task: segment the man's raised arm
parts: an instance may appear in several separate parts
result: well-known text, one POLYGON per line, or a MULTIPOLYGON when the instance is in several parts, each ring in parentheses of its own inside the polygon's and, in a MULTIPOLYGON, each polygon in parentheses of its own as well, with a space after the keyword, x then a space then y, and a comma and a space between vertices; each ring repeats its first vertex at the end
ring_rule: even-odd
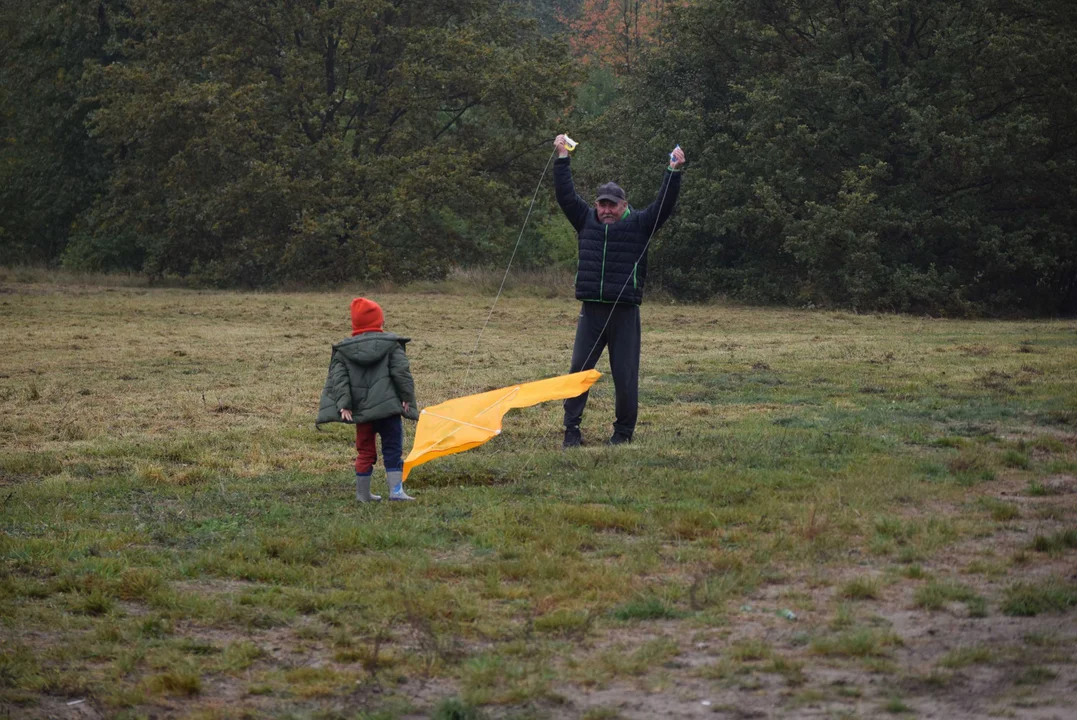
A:
POLYGON ((588 204, 575 190, 571 172, 569 155, 565 143, 565 135, 561 134, 555 138, 554 143, 558 157, 554 163, 554 176, 555 194, 560 207, 574 228, 578 231, 582 228, 590 208, 588 204))
POLYGON ((640 224, 654 233, 669 218, 675 207, 679 194, 681 179, 681 168, 685 162, 685 155, 682 149, 678 146, 671 152, 668 170, 663 174, 662 183, 655 201, 640 212, 640 224))

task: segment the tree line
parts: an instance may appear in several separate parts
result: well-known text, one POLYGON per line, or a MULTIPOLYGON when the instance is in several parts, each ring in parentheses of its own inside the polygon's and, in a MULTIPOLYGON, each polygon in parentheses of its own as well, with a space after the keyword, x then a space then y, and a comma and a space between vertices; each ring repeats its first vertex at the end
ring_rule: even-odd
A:
MULTIPOLYGON (((630 203, 647 204, 672 144, 686 148, 690 162, 678 212, 652 245, 651 277, 680 299, 728 297, 750 302, 957 314, 1053 314, 1077 312, 1077 7, 1067 0, 608 0, 497 2, 493 0, 188 0, 100 0, 56 4, 7 0, 0 11, 0 249, 4 260, 184 276, 197 283, 240 286, 440 277, 454 266, 507 260, 557 131, 582 141, 574 161, 581 189, 614 178, 628 189, 630 203)), ((574 263, 573 241, 546 193, 522 243, 525 264, 574 263)))

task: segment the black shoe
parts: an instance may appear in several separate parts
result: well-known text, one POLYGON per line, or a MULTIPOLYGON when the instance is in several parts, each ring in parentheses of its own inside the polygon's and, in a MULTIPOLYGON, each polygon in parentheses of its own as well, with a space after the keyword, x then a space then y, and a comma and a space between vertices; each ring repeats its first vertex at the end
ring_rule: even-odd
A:
POLYGON ((566 449, 578 447, 583 444, 580 430, 578 426, 570 426, 565 429, 564 439, 562 445, 562 449, 566 449))
POLYGON ((615 432, 606 443, 608 445, 614 445, 627 444, 632 442, 632 436, 630 435, 619 432, 615 432))

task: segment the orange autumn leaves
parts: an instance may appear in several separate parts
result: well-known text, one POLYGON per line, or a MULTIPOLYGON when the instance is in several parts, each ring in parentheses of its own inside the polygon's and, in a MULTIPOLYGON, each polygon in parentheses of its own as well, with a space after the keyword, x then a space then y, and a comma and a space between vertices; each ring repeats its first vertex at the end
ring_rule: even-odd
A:
POLYGON ((587 65, 606 68, 618 75, 631 75, 639 66, 641 57, 651 48, 661 45, 666 39, 663 28, 673 8, 687 4, 685 0, 583 0, 576 18, 567 17, 562 11, 558 19, 570 29, 569 43, 573 54, 587 65))

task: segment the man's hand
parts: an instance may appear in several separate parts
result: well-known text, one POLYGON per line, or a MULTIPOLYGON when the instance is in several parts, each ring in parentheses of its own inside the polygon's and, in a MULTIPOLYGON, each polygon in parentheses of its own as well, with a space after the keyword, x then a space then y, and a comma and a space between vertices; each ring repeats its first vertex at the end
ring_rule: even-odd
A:
POLYGON ((563 158, 568 157, 568 152, 565 141, 566 135, 560 133, 554 140, 554 145, 559 158, 563 158))
POLYGON ((350 422, 354 419, 352 413, 349 409, 341 409, 340 414, 343 421, 350 422))
POLYGON ((409 408, 409 403, 407 402, 402 402, 402 407, 405 414, 408 412, 409 408))
POLYGON ((672 151, 670 166, 672 170, 678 170, 685 162, 685 155, 683 151, 679 146, 672 151))

